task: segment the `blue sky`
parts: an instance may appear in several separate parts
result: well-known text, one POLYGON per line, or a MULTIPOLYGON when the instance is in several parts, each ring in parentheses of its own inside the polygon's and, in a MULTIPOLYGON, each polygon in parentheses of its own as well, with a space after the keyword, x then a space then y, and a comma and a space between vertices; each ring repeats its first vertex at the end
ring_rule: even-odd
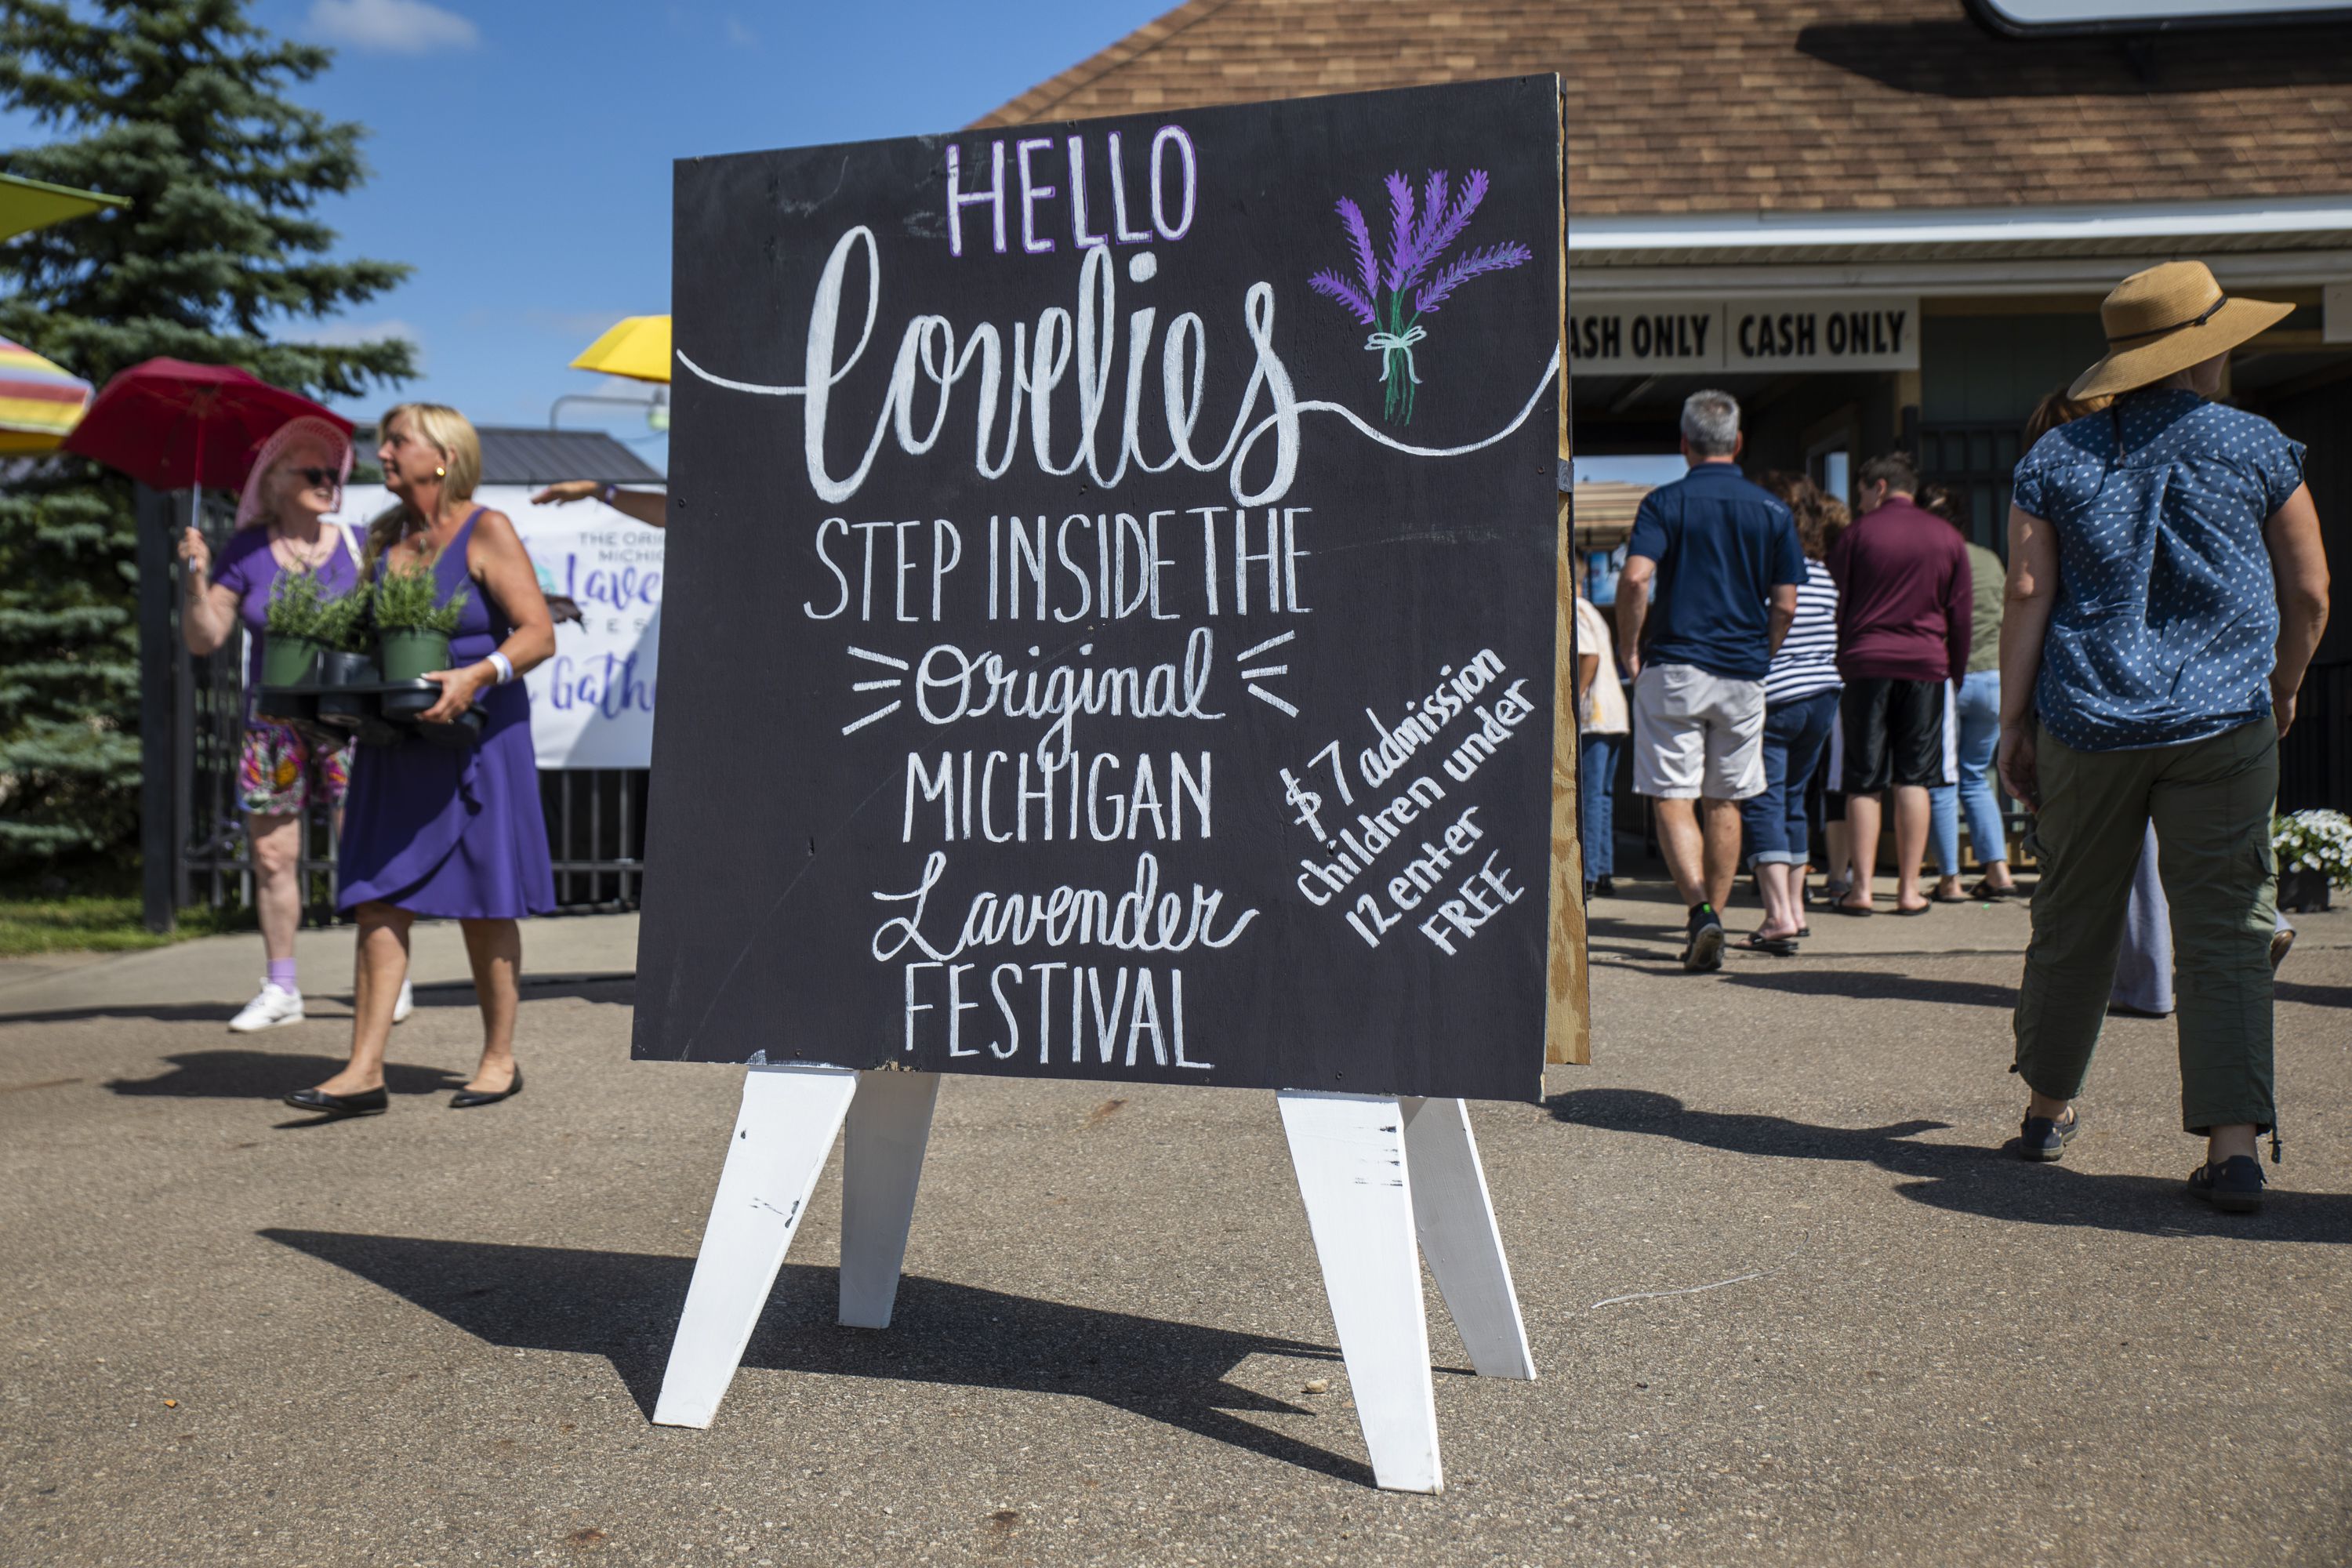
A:
MULTIPOLYGON (((255 20, 280 33, 334 45, 337 65, 297 96, 325 112, 369 126, 370 184, 320 214, 341 232, 343 253, 406 261, 417 268, 409 284, 354 312, 333 330, 356 333, 389 325, 420 343, 424 374, 404 394, 457 405, 481 424, 545 424, 553 399, 566 393, 642 392, 569 369, 566 362, 619 317, 668 312, 670 162, 679 156, 942 131, 963 125, 1166 11, 1176 0, 257 0, 255 20)), ((667 449, 635 412, 569 407, 565 425, 604 425, 660 468, 667 449)), ((0 118, 0 142, 20 145, 38 133, 0 118)), ((345 412, 373 416, 376 400, 345 412)))

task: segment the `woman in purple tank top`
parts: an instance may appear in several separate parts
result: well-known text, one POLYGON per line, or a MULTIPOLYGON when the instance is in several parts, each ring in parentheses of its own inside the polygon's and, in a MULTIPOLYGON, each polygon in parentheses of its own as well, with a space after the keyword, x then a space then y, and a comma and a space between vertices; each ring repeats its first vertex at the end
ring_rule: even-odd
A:
POLYGON ((446 723, 472 707, 486 720, 478 746, 452 750, 421 740, 357 748, 341 843, 340 904, 355 911, 360 930, 351 1062, 323 1084, 286 1096, 289 1104, 335 1116, 374 1114, 387 1109, 383 1066, 395 997, 407 973, 409 928, 416 917, 457 919, 462 926, 486 1032, 477 1073, 450 1103, 457 1109, 496 1103, 519 1093, 523 1079, 512 1051, 520 957, 520 918, 553 910, 553 880, 539 793, 527 693, 515 678, 553 654, 552 621, 528 554, 509 518, 470 501, 481 470, 478 437, 462 415, 444 405, 411 403, 384 416, 378 458, 399 506, 371 523, 361 572, 370 581, 386 571, 432 570, 443 605, 463 591, 448 669, 432 674, 443 695, 423 719, 446 723))

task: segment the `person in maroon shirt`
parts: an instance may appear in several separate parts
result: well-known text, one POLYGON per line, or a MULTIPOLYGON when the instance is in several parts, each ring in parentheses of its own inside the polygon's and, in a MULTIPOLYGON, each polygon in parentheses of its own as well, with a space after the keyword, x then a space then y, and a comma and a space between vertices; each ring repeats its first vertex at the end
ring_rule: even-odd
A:
POLYGON ((1872 887, 1885 791, 1895 795, 1897 914, 1922 915, 1933 906, 1920 892, 1919 869, 1932 820, 1929 788, 1945 782, 1946 689, 1965 674, 1973 617, 1971 574, 1961 536, 1949 525, 1915 502, 1918 479, 1909 457, 1897 453, 1864 462, 1857 475, 1857 520, 1831 548, 1826 563, 1839 589, 1837 668, 1845 682, 1840 714, 1844 744, 1843 786, 1857 880, 1832 907, 1845 914, 1874 913, 1872 887))

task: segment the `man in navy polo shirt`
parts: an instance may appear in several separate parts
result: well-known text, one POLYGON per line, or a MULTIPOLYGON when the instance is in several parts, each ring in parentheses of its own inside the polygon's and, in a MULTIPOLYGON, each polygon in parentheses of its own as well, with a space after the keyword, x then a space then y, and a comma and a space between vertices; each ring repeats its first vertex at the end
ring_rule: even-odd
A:
POLYGON ((1738 802, 1763 791, 1764 675, 1794 616, 1806 565, 1791 514, 1778 500, 1743 477, 1735 463, 1742 445, 1738 402, 1727 393, 1706 389, 1687 398, 1680 419, 1686 477, 1650 492, 1639 509, 1616 595, 1621 643, 1634 685, 1633 760, 1634 790, 1655 799, 1658 835, 1668 868, 1690 912, 1683 963, 1693 972, 1719 969, 1725 936, 1717 910, 1727 901, 1739 858, 1741 826, 1738 802))

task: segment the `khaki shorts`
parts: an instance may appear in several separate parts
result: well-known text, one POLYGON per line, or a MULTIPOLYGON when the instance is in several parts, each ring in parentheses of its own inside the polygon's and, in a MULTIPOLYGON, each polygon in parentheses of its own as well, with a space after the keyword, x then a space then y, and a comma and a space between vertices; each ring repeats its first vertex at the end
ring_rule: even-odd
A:
POLYGON ((1633 787, 1637 794, 1656 798, 1742 800, 1762 793, 1767 783, 1761 745, 1766 706, 1762 681, 1726 679, 1689 664, 1643 666, 1634 683, 1633 710, 1633 787))

